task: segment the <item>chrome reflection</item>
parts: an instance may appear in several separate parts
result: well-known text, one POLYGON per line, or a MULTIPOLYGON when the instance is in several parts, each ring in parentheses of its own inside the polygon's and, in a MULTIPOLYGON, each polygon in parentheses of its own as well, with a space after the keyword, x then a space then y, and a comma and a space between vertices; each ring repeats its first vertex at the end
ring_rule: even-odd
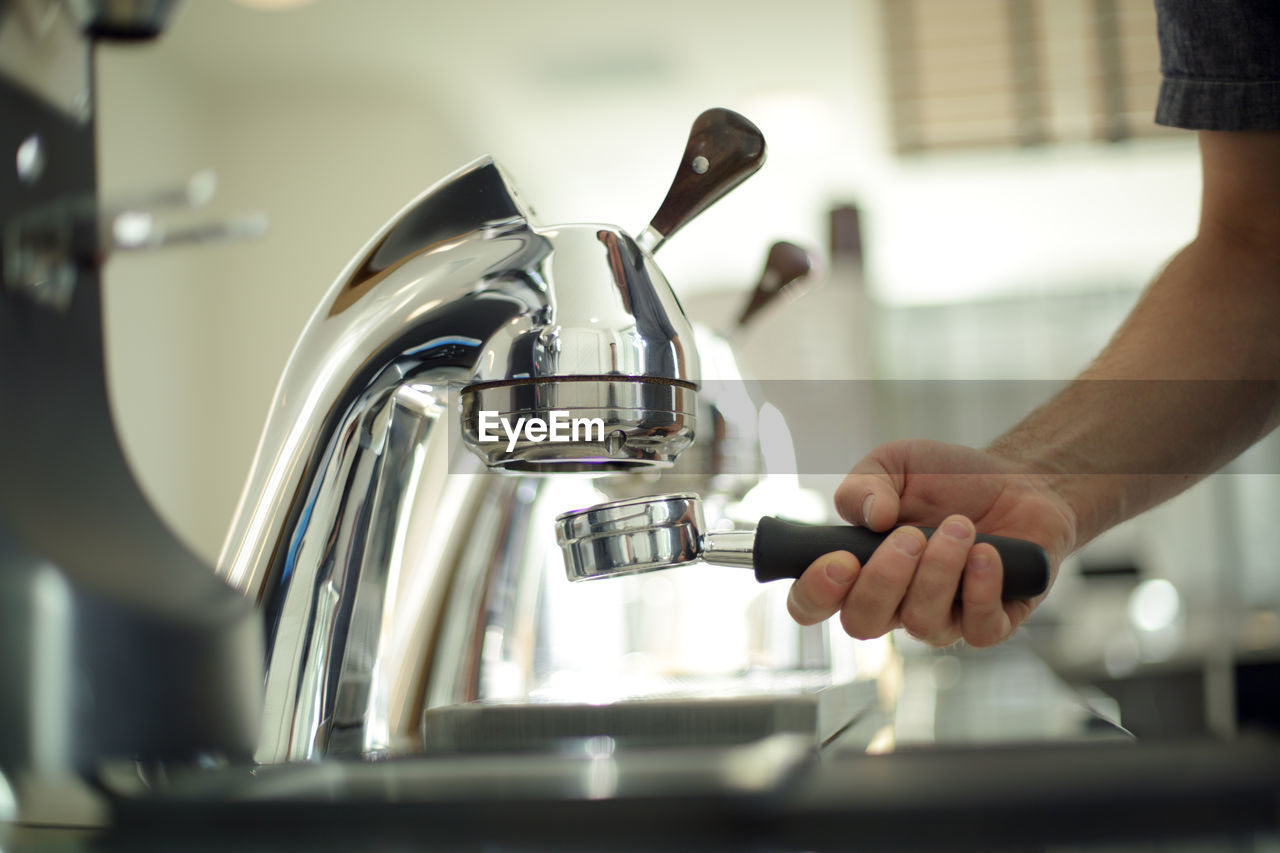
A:
POLYGON ((380 754, 411 738, 425 701, 462 701, 477 694, 485 631, 472 635, 474 610, 456 635, 445 630, 474 601, 492 593, 503 572, 472 577, 535 547, 538 537, 523 535, 528 518, 502 514, 523 498, 521 489, 486 477, 457 412, 503 396, 521 406, 536 385, 533 407, 563 399, 626 402, 642 411, 604 404, 607 434, 621 434, 608 450, 570 442, 481 453, 490 468, 562 471, 574 466, 604 471, 667 464, 694 438, 699 370, 693 332, 653 258, 620 230, 598 225, 539 229, 499 166, 484 157, 428 190, 389 222, 339 277, 311 318, 287 366, 218 567, 227 581, 262 603, 269 631, 264 738, 257 755, 263 761, 310 759, 326 753, 380 754), (442 660, 436 652, 461 645, 463 656, 442 660), (479 557, 470 547, 477 539, 491 551, 479 557))

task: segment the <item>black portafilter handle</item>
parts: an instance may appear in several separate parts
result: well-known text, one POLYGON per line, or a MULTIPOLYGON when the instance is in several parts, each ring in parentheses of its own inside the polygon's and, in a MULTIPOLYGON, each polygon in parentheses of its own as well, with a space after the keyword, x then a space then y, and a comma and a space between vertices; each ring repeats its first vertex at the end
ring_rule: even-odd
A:
MULTIPOLYGON (((763 517, 757 527, 753 549, 753 563, 757 580, 762 582, 799 577, 812 562, 824 554, 836 551, 848 551, 864 564, 889 534, 849 525, 812 525, 793 522, 773 517, 763 517)), ((1040 545, 1024 540, 978 533, 975 542, 992 544, 1000 555, 1003 568, 1002 599, 1007 600, 1030 599, 1044 592, 1049 584, 1050 570, 1048 554, 1040 545)), ((935 528, 920 527, 927 538, 933 535, 935 528)))

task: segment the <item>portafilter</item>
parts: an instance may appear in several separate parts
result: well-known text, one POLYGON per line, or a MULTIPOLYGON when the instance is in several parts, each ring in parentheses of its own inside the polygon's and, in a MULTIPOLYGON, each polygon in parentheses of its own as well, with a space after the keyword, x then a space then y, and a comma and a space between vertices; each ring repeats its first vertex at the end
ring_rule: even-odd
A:
MULTIPOLYGON (((562 549, 570 582, 635 574, 702 562, 753 569, 757 580, 763 582, 797 577, 819 556, 836 551, 849 551, 864 564, 889 534, 849 525, 810 525, 767 516, 760 519, 754 530, 706 531, 700 497, 689 492, 614 501, 557 515, 556 540, 562 549)), ((1046 590, 1050 576, 1048 555, 1041 546, 1025 540, 978 533, 975 541, 994 545, 1002 560, 1004 600, 1033 598, 1046 590)), ((920 527, 926 538, 933 535, 935 528, 920 527)))

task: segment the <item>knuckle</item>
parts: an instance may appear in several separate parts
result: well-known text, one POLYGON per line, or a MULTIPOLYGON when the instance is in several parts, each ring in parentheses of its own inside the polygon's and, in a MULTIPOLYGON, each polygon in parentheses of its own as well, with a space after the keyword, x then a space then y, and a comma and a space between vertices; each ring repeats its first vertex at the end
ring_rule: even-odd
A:
POLYGON ((816 613, 817 608, 801 594, 800 595, 793 586, 793 592, 787 598, 787 608, 792 619, 802 625, 812 625, 822 620, 816 613))
POLYGON ((900 617, 902 625, 912 636, 925 640, 934 633, 936 626, 932 615, 917 605, 907 605, 902 609, 900 617))
POLYGON ((936 554, 930 555, 926 554, 912 582, 912 591, 922 597, 934 599, 952 599, 956 594, 964 568, 963 555, 952 555, 952 559, 945 559, 936 554))
POLYGON ((913 637, 920 642, 934 648, 945 648, 952 645, 955 641, 955 636, 951 633, 940 631, 919 636, 912 634, 913 637))
POLYGON ((873 452, 883 458, 901 464, 909 454, 912 448, 917 442, 912 439, 897 439, 885 443, 876 448, 873 452))
POLYGON ((858 585, 863 595, 868 595, 877 599, 901 596, 906 587, 904 572, 894 567, 889 560, 881 559, 877 560, 873 558, 867 565, 860 577, 858 585))
POLYGON ((985 626, 980 628, 972 628, 964 632, 965 642, 970 646, 976 648, 988 648, 997 645, 1006 638, 997 630, 985 626))
POLYGON ((868 491, 868 487, 862 475, 849 474, 837 488, 833 497, 833 503, 838 513, 845 519, 857 519, 863 500, 863 494, 868 491))
POLYGON ((860 577, 850 598, 856 598, 866 612, 882 615, 886 622, 890 614, 896 614, 906 601, 910 587, 911 572, 882 571, 860 577))
POLYGON ((854 474, 848 474, 837 487, 834 494, 834 500, 837 505, 852 501, 858 488, 859 476, 854 474))
POLYGON ((961 602, 966 611, 972 612, 976 615, 984 615, 993 614, 1000 605, 999 591, 993 594, 991 590, 981 587, 977 584, 971 584, 966 581, 960 588, 961 602))
POLYGON ((843 551, 828 554, 815 561, 811 570, 822 579, 823 588, 826 592, 827 597, 842 598, 856 577, 859 567, 858 562, 852 554, 843 551))
POLYGON ((842 627, 846 634, 855 639, 862 640, 869 640, 881 635, 884 631, 877 631, 859 614, 849 609, 844 609, 841 613, 840 619, 842 627))
POLYGON ((789 601, 787 607, 790 617, 799 624, 805 626, 814 624, 807 612, 793 602, 789 601))

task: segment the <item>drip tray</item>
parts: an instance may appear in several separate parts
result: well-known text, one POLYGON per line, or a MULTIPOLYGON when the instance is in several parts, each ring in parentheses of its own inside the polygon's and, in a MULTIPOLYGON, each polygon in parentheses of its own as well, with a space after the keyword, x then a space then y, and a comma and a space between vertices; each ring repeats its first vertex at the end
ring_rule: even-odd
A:
POLYGON ((424 716, 423 748, 429 752, 507 751, 581 749, 583 742, 597 737, 608 747, 721 746, 749 743, 778 734, 800 735, 819 745, 877 707, 875 682, 861 681, 791 694, 633 699, 603 703, 512 703, 478 702, 429 709, 424 716))

